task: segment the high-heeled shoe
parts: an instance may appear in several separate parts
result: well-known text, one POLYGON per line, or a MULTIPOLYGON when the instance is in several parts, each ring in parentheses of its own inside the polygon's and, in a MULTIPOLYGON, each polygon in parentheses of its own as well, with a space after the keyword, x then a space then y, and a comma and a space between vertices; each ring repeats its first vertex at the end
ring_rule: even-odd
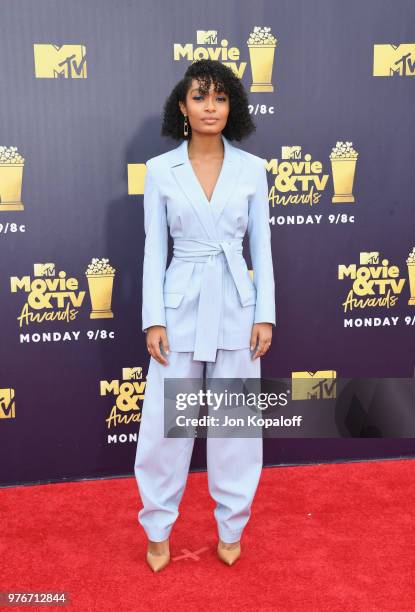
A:
POLYGON ((147 549, 146 558, 148 564, 154 572, 158 572, 168 565, 170 561, 170 550, 166 553, 154 553, 147 549))
POLYGON ((232 543, 232 548, 226 548, 227 543, 222 542, 219 538, 217 550, 218 557, 225 563, 230 566, 234 564, 239 558, 241 554, 241 550, 240 541, 232 543))

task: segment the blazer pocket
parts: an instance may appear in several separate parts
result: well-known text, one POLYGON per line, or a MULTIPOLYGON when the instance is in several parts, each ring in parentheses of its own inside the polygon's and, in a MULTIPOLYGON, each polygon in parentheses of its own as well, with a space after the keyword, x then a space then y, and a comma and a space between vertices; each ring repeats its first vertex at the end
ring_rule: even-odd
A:
POLYGON ((164 291, 168 293, 185 293, 187 287, 191 277, 196 262, 173 259, 166 271, 164 283, 164 291))
POLYGON ((176 308, 179 306, 185 294, 181 293, 164 292, 164 303, 165 307, 176 308))
POLYGON ((165 307, 177 308, 180 304, 186 292, 195 266, 195 262, 178 260, 173 259, 166 271, 164 283, 164 288, 163 292, 164 296, 164 303, 165 307))
POLYGON ((256 303, 256 290, 254 289, 247 299, 246 298, 242 304, 243 308, 244 307, 257 304, 256 303))
POLYGON ((244 289, 247 295, 243 302, 239 299, 242 307, 244 307, 256 304, 256 289, 255 285, 250 276, 245 259, 241 263, 243 270, 243 281, 244 289))

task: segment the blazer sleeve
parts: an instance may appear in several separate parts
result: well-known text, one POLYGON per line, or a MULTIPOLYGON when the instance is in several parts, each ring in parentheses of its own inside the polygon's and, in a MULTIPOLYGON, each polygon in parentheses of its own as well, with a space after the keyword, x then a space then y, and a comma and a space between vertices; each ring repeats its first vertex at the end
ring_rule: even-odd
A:
POLYGON ((267 174, 265 166, 265 159, 262 160, 255 192, 250 201, 249 206, 248 232, 250 253, 253 269, 253 279, 256 289, 256 303, 254 319, 254 323, 267 322, 276 325, 275 302, 275 287, 271 243, 271 233, 269 223, 269 207, 267 174))
POLYGON ((168 246, 168 235, 166 209, 165 202, 160 193, 157 183, 157 179, 151 163, 147 161, 147 167, 144 184, 144 226, 145 234, 142 291, 142 330, 146 332, 148 327, 155 325, 160 325, 166 327, 165 309, 163 292, 168 246))

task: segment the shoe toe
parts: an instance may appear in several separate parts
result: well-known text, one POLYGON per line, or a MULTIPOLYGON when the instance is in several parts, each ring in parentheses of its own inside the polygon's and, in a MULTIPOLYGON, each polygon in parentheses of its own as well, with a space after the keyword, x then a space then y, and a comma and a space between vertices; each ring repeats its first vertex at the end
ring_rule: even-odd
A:
POLYGON ((222 547, 218 543, 217 552, 218 556, 222 561, 228 565, 233 565, 239 558, 241 554, 241 549, 240 545, 237 547, 231 549, 227 549, 222 547))
POLYGON ((146 558, 149 565, 154 572, 158 572, 168 565, 170 561, 170 554, 154 554, 147 550, 146 558))

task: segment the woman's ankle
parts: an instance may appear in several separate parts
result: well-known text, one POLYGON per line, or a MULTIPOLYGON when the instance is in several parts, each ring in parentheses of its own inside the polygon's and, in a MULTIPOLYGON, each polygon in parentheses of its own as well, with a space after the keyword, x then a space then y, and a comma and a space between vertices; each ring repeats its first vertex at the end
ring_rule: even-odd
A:
POLYGON ((239 547, 240 543, 240 540, 230 543, 225 542, 219 538, 219 543, 220 547, 228 550, 232 550, 239 547))
POLYGON ((148 540, 148 549, 150 552, 157 553, 161 554, 170 552, 169 551, 169 539, 167 538, 166 540, 162 541, 154 541, 148 540))

